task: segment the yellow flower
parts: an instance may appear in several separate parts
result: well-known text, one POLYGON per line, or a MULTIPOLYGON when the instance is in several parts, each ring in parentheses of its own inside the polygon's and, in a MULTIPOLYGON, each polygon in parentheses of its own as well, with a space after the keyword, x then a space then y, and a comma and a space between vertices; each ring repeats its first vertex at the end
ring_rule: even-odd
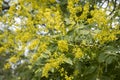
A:
POLYGON ((30 39, 32 36, 33 35, 28 32, 25 32, 23 36, 22 34, 19 36, 21 41, 23 42, 27 42, 29 39, 30 41, 30 39))
POLYGON ((79 72, 80 71, 76 69, 74 72, 74 75, 77 76, 79 72))
POLYGON ((43 52, 46 51, 47 47, 47 43, 41 43, 40 47, 39 48, 39 52, 43 52))
POLYGON ((33 59, 35 62, 38 57, 36 53, 33 55, 33 59))
POLYGON ((65 75, 65 79, 68 80, 73 80, 73 76, 70 76, 70 77, 67 75, 65 75))
POLYGON ((5 48, 4 47, 0 47, 0 53, 4 52, 5 50, 5 48))
POLYGON ((50 0, 51 4, 52 3, 56 2, 56 0, 50 0))
POLYGON ((104 30, 102 31, 95 36, 96 41, 97 40, 99 40, 100 43, 103 44, 106 42, 111 41, 113 41, 117 39, 116 35, 117 34, 108 30, 104 30))
POLYGON ((80 48, 74 48, 73 51, 74 54, 75 52, 75 58, 81 58, 83 56, 83 52, 82 51, 80 48))
POLYGON ((65 52, 66 51, 67 53, 68 49, 68 44, 66 40, 62 40, 58 41, 58 47, 60 51, 65 52))
POLYGON ((84 11, 88 11, 89 9, 89 3, 86 3, 84 7, 84 11))
POLYGON ((97 10, 96 8, 95 10, 93 10, 90 12, 93 17, 92 18, 87 20, 89 22, 87 23, 91 23, 90 24, 95 22, 96 23, 97 23, 99 27, 102 25, 106 25, 108 21, 106 15, 105 11, 104 11, 101 9, 97 10))
POLYGON ((65 61, 65 57, 66 56, 62 55, 60 56, 56 59, 53 59, 53 58, 48 61, 50 63, 46 63, 44 67, 42 72, 42 76, 48 77, 48 73, 52 68, 55 69, 53 68, 58 69, 59 67, 59 65, 65 61))
POLYGON ((31 58, 30 61, 30 62, 34 64, 34 62, 36 62, 41 55, 41 53, 39 51, 38 53, 34 53, 31 58))
POLYGON ((29 47, 30 50, 31 48, 31 50, 35 48, 35 46, 36 48, 39 43, 39 39, 34 39, 36 40, 33 40, 29 47))
POLYGON ((10 68, 10 64, 8 63, 7 63, 4 65, 4 69, 9 69, 10 68))
POLYGON ((42 76, 48 77, 48 73, 52 68, 56 68, 56 69, 59 68, 59 64, 60 64, 59 61, 56 60, 56 61, 49 63, 46 64, 45 67, 43 68, 42 76), (56 61, 57 61, 57 62, 56 61))
POLYGON ((19 60, 18 59, 16 56, 12 56, 9 60, 10 62, 15 63, 19 60))
POLYGON ((52 68, 51 65, 52 64, 47 63, 44 68, 42 74, 42 76, 48 77, 48 71, 52 68))

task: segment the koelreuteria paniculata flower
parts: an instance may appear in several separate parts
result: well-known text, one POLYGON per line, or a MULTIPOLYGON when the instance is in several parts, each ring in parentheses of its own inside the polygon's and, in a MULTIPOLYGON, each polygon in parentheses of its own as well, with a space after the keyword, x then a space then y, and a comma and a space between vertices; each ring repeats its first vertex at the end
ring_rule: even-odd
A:
MULTIPOLYGON (((106 52, 106 47, 112 47, 112 54, 110 55, 115 55, 114 59, 118 58, 119 51, 113 52, 119 48, 119 34, 120 36, 119 23, 114 19, 112 23, 111 15, 110 18, 107 14, 107 9, 104 9, 97 4, 93 5, 90 3, 94 0, 11 0, 9 4, 10 4, 10 8, 6 12, 2 11, 3 0, 0 0, 0 13, 6 13, 0 17, 0 69, 2 64, 3 71, 4 70, 12 71, 12 77, 16 76, 17 77, 22 80, 36 80, 41 79, 39 80, 45 79, 54 80, 58 79, 59 80, 87 80, 88 74, 94 74, 95 71, 95 79, 102 77, 106 67, 108 68, 105 61, 111 62, 113 61, 108 59, 112 59, 111 56, 107 59, 104 60, 104 63, 100 63, 98 58, 102 59, 98 56, 104 53, 108 55, 110 51, 106 52), (32 76, 27 77, 27 76, 32 74, 32 76), (105 65, 102 68, 101 65, 105 65), (22 74, 27 74, 25 76, 22 74)), ((110 11, 113 6, 113 3, 109 4, 110 5, 110 11)), ((117 17, 115 19, 120 19, 117 17)), ((114 62, 118 60, 113 60, 114 62)), ((115 0, 110 0, 113 1, 115 0)), ((116 68, 119 66, 115 67, 116 68)))
POLYGON ((68 44, 66 40, 62 40, 58 41, 58 48, 61 50, 59 51, 65 52, 63 51, 68 51, 68 44))

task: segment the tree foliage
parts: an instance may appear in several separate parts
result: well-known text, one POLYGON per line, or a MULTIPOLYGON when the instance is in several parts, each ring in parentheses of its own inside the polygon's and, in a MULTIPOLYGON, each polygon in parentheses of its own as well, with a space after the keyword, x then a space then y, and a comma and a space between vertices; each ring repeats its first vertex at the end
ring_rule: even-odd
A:
POLYGON ((114 80, 119 80, 120 76, 120 19, 120 4, 119 0, 14 0, 8 1, 4 0, 0 0, 0 80, 58 80, 114 80))

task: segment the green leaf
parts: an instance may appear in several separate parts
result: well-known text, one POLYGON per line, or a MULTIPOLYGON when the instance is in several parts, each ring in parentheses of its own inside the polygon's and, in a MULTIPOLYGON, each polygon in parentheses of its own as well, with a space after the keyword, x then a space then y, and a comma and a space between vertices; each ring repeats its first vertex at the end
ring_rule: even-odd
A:
POLYGON ((70 21, 67 17, 66 19, 65 17, 66 25, 69 25, 70 23, 70 21))
POLYGON ((108 64, 110 64, 115 61, 118 61, 118 57, 116 56, 109 56, 108 59, 107 57, 105 62, 108 64))
MULTIPOLYGON (((90 74, 89 75, 85 76, 86 79, 85 80, 99 80, 99 79, 97 79, 97 74, 96 73, 90 74)), ((84 79, 83 79, 84 80, 84 79)))
POLYGON ((0 80, 4 80, 2 79, 5 77, 0 75, 0 80))
POLYGON ((73 65, 73 63, 71 59, 70 58, 67 58, 66 60, 65 58, 65 62, 71 65, 73 65))
POLYGON ((55 72, 55 69, 53 68, 52 67, 50 71, 53 73, 55 72))
POLYGON ((88 30, 80 30, 79 33, 80 34, 86 35, 90 33, 90 31, 88 30))
POLYGON ((50 56, 46 54, 41 54, 41 57, 46 58, 48 58, 50 56))
POLYGON ((95 66, 91 66, 86 69, 84 74, 87 75, 92 73, 98 68, 95 66))
POLYGON ((76 24, 79 26, 79 29, 82 29, 86 27, 86 26, 82 24, 80 25, 76 24))
POLYGON ((109 56, 110 57, 106 58, 105 62, 108 64, 111 64, 113 60, 113 58, 109 56))
POLYGON ((100 53, 99 58, 98 56, 98 60, 100 63, 105 61, 105 60, 107 56, 105 53, 100 53))
POLYGON ((111 78, 107 76, 103 76, 102 75, 101 80, 111 80, 111 78))
POLYGON ((46 58, 39 58, 36 62, 35 64, 41 66, 43 66, 46 62, 46 58))

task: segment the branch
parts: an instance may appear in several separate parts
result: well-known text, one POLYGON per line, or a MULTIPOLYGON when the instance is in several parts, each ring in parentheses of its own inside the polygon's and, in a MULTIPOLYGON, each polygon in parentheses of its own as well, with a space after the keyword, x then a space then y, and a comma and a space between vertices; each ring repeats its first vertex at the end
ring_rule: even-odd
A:
MULTIPOLYGON (((115 0, 114 4, 114 8, 113 9, 109 15, 112 15, 113 13, 116 9, 117 0, 115 0)), ((113 1, 114 0, 112 0, 112 1, 113 1)))

